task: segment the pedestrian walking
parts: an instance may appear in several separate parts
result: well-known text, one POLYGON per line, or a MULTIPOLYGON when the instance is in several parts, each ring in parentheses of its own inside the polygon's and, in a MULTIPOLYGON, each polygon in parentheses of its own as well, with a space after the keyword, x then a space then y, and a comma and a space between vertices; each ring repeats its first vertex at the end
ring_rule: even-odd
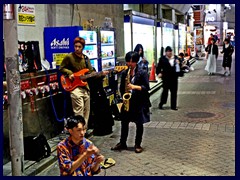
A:
POLYGON ((222 66, 224 69, 224 75, 227 76, 231 75, 231 69, 232 59, 232 55, 234 51, 234 47, 231 44, 229 39, 225 39, 224 41, 223 50, 220 52, 223 53, 223 59, 222 66))
POLYGON ((215 43, 215 39, 213 37, 211 40, 211 44, 206 47, 207 56, 206 54, 207 63, 205 67, 205 69, 208 73, 208 75, 214 75, 212 74, 216 73, 216 63, 218 55, 218 47, 215 43))
POLYGON ((165 50, 166 55, 162 56, 159 60, 158 64, 156 68, 156 72, 159 78, 162 78, 163 89, 159 105, 159 109, 163 109, 163 105, 167 103, 168 93, 169 89, 171 93, 171 109, 174 110, 178 110, 177 107, 177 97, 178 83, 178 79, 180 71, 179 61, 177 56, 172 54, 172 48, 169 46, 167 46, 165 50))

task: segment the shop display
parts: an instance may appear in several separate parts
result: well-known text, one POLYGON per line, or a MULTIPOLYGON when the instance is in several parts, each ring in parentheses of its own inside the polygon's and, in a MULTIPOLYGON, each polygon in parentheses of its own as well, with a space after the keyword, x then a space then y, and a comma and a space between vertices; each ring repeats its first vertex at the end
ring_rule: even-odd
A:
POLYGON ((156 36, 157 40, 157 58, 161 57, 161 53, 162 41, 162 36, 161 32, 162 34, 161 27, 161 22, 157 22, 157 38, 156 36))
POLYGON ((178 27, 174 29, 174 34, 175 44, 175 48, 173 48, 175 53, 175 54, 179 54, 180 53, 179 48, 179 32, 178 27))
POLYGON ((144 55, 151 65, 154 59, 154 46, 155 42, 154 40, 155 32, 155 28, 154 19, 137 16, 136 16, 132 14, 130 15, 125 15, 124 18, 124 40, 125 54, 130 51, 134 49, 134 47, 138 44, 142 44, 142 45, 144 49, 144 55))
POLYGON ((195 51, 194 36, 194 32, 188 31, 187 34, 187 48, 190 50, 188 50, 190 54, 188 55, 194 56, 195 55, 195 51))
POLYGON ((178 28, 179 26, 179 53, 181 52, 185 53, 183 52, 186 52, 187 47, 186 42, 186 25, 184 24, 180 24, 180 22, 178 28))
POLYGON ((174 47, 174 25, 170 23, 166 22, 164 22, 162 23, 163 37, 162 35, 163 39, 163 48, 166 48, 167 46, 174 47))

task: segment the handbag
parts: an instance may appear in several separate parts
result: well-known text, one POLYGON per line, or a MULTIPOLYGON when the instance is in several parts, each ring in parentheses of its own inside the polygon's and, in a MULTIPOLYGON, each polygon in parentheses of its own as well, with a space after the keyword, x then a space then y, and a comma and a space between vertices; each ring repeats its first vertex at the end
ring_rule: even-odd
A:
POLYGON ((42 134, 37 135, 39 136, 32 136, 24 137, 24 159, 27 160, 35 161, 39 162, 42 159, 50 156, 51 152, 51 149, 48 143, 46 137, 42 134))

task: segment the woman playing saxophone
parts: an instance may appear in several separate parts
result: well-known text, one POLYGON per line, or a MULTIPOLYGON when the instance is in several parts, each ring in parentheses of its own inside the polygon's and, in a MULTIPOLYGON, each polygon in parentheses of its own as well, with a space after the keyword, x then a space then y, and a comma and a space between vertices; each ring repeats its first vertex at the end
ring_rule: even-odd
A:
POLYGON ((135 144, 134 148, 136 153, 141 153, 143 150, 141 146, 142 139, 143 133, 143 124, 150 121, 150 115, 149 108, 151 104, 149 98, 149 83, 148 76, 147 72, 142 70, 138 68, 137 63, 139 60, 139 54, 135 52, 131 51, 125 55, 126 64, 130 68, 122 72, 121 82, 120 87, 120 92, 123 98, 126 102, 129 106, 123 105, 121 111, 121 135, 120 142, 116 146, 111 148, 113 150, 120 150, 127 149, 127 145, 126 143, 128 135, 129 125, 130 122, 134 122, 136 125, 136 131, 135 144))

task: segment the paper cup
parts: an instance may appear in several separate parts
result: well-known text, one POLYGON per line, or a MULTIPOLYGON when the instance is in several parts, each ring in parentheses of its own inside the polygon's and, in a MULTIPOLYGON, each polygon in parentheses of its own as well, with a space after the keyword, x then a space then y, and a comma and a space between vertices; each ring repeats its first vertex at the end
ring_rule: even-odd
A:
POLYGON ((56 69, 56 62, 52 62, 52 69, 56 69))

